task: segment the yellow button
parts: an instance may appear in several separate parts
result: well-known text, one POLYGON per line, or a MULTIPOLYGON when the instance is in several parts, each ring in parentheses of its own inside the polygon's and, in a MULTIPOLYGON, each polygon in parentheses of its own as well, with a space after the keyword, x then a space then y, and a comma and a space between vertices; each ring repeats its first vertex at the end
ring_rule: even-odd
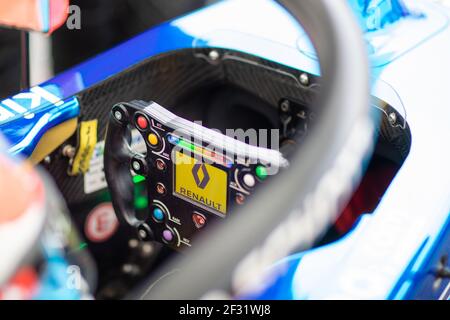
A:
POLYGON ((152 133, 150 134, 149 134, 148 138, 148 142, 153 146, 157 146, 159 143, 159 139, 157 135, 152 133))

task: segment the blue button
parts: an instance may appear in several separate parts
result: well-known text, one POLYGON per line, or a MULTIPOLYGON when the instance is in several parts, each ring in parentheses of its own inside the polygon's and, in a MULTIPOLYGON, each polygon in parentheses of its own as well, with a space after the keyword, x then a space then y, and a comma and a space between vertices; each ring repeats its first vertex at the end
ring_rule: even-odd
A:
POLYGON ((157 208, 156 207, 153 211, 153 216, 155 219, 155 220, 159 221, 163 221, 165 217, 164 213, 161 209, 157 208))
POLYGON ((167 138, 169 142, 170 143, 174 145, 177 145, 179 142, 179 138, 176 137, 170 134, 167 137, 167 138))

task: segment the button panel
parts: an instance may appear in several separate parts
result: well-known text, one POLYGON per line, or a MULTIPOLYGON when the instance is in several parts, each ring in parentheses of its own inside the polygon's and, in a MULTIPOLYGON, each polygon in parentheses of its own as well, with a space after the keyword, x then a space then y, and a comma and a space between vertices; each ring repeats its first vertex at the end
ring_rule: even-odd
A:
POLYGON ((148 197, 152 204, 146 208, 147 213, 142 214, 144 222, 138 229, 139 237, 144 240, 157 240, 176 250, 182 250, 195 244, 195 236, 215 223, 222 223, 223 219, 233 214, 234 209, 246 204, 247 200, 256 188, 268 178, 268 169, 258 162, 254 163, 237 160, 238 155, 231 154, 211 148, 211 144, 196 142, 194 135, 191 139, 179 135, 177 127, 158 119, 172 119, 165 110, 160 111, 163 116, 159 118, 154 112, 162 106, 140 102, 121 104, 121 108, 117 109, 119 118, 123 119, 132 119, 132 124, 141 134, 146 143, 147 149, 146 155, 137 155, 130 161, 130 168, 133 172, 146 178, 148 197), (213 161, 193 165, 187 168, 177 168, 175 162, 177 150, 183 150, 213 161), (208 188, 225 191, 222 198, 216 198, 218 193, 207 193, 208 188), (177 169, 180 177, 192 180, 181 185, 176 183, 177 169), (185 197, 179 197, 185 191, 185 197), (182 191, 181 186, 187 190, 182 191))

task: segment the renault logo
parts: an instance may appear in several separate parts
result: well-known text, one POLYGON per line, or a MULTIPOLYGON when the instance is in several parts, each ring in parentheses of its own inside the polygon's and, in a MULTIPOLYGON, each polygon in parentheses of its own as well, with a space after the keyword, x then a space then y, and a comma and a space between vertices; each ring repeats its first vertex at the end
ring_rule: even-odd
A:
POLYGON ((210 176, 209 175, 205 164, 195 164, 192 170, 193 176, 197 185, 200 189, 205 189, 208 184, 210 180, 210 176), (201 178, 199 175, 201 169, 203 177, 201 178))

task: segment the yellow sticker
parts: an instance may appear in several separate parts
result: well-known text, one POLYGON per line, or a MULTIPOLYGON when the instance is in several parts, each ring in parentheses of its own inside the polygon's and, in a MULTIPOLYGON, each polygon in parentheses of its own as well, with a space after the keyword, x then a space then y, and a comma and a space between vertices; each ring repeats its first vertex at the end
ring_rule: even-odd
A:
POLYGON ((97 132, 98 122, 96 119, 91 121, 81 122, 79 130, 78 147, 77 152, 73 160, 72 165, 70 172, 71 175, 76 176, 74 175, 85 174, 89 169, 91 160, 95 147, 97 143, 97 132))
POLYGON ((199 205, 205 209, 223 214, 227 214, 227 190, 228 178, 226 172, 209 164, 203 163, 176 150, 174 162, 175 164, 174 191, 176 196, 182 198, 199 205))

